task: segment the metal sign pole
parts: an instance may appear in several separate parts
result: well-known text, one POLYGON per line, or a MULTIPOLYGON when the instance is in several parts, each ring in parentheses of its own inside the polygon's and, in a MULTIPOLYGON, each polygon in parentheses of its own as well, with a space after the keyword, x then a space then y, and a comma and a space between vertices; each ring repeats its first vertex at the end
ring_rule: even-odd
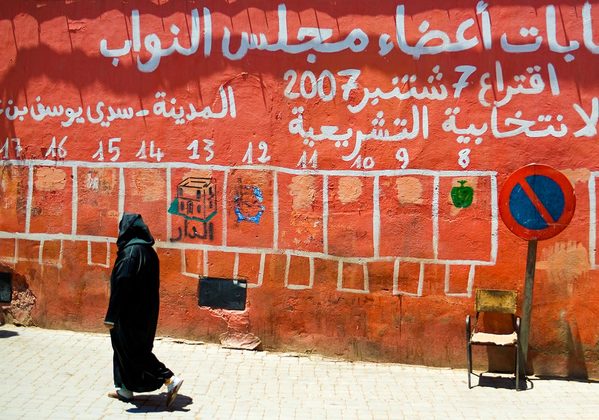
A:
POLYGON ((524 296, 522 319, 522 323, 520 331, 521 353, 521 358, 520 369, 521 373, 526 374, 528 347, 530 328, 533 293, 534 278, 536 262, 537 246, 537 240, 529 240, 528 244, 524 296))
POLYGON ((527 367, 528 350, 537 248, 537 241, 552 238, 565 229, 572 219, 576 205, 576 196, 572 185, 566 176, 557 170, 547 165, 531 164, 520 168, 508 176, 502 188, 499 199, 499 212, 508 229, 521 238, 529 241, 528 246, 523 308, 520 330, 520 350, 519 357, 520 373, 526 375, 527 367))

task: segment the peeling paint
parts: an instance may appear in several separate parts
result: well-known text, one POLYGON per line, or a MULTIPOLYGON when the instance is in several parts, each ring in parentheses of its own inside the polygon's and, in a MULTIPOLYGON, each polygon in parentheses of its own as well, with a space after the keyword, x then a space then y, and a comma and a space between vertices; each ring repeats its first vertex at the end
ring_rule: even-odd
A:
POLYGON ((418 178, 410 177, 398 177, 396 181, 397 198, 400 204, 422 204, 423 202, 422 194, 423 192, 422 182, 418 178))
POLYGON ((578 169, 565 169, 561 171, 568 178, 570 182, 574 185, 578 183, 584 183, 588 182, 591 175, 591 171, 587 168, 582 168, 578 169))
POLYGON ((289 192, 292 197, 292 206, 293 210, 297 211, 310 209, 314 203, 316 194, 315 181, 314 177, 310 176, 294 176, 291 183, 288 187, 289 192))
POLYGON ((38 167, 35 173, 35 186, 36 190, 43 191, 55 191, 64 190, 66 186, 67 180, 67 176, 64 170, 52 167, 38 167))
POLYGON ((164 199, 165 193, 165 183, 161 173, 149 170, 140 170, 142 171, 137 171, 132 174, 132 183, 136 193, 139 194, 144 202, 158 201, 164 199))
POLYGON ((356 177, 341 177, 339 181, 337 193, 340 201, 344 204, 355 202, 359 199, 362 194, 362 180, 356 177))
POLYGON ((588 273, 590 269, 590 265, 588 257, 588 250, 581 243, 571 242, 557 242, 553 247, 544 249, 540 259, 537 263, 537 269, 542 270, 546 270, 550 282, 560 285, 566 286, 569 295, 572 295, 574 284, 577 279, 588 273))

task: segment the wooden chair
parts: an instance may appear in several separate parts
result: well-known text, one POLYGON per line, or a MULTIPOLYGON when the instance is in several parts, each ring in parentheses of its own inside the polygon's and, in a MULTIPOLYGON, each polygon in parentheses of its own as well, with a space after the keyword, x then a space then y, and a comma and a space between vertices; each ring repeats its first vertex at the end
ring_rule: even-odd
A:
POLYGON ((468 366, 468 387, 471 388, 472 361, 472 345, 478 345, 508 347, 514 347, 516 352, 515 361, 515 368, 516 390, 519 390, 520 350, 520 318, 516 316, 517 298, 517 292, 505 290, 476 289, 475 304, 476 317, 472 326, 470 315, 466 316, 466 331, 468 366), (478 325, 479 317, 480 313, 494 313, 507 314, 511 315, 512 323, 512 331, 506 333, 486 332, 478 325))

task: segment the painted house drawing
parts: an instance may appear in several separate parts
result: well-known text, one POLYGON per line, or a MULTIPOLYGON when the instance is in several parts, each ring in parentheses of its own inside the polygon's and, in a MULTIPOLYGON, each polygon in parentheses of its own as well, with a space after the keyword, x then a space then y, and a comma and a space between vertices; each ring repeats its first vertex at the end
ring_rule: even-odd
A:
POLYGON ((216 191, 215 180, 212 178, 188 177, 177 185, 177 194, 175 199, 169 210, 170 213, 180 215, 188 219, 206 222, 210 220, 217 212, 216 191))

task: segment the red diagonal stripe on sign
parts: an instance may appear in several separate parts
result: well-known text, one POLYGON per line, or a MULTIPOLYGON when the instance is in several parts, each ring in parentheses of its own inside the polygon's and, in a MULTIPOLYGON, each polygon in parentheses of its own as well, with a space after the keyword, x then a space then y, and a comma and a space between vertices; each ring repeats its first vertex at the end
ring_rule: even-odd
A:
POLYGON ((547 224, 550 225, 556 222, 540 200, 534 191, 530 186, 526 180, 518 183, 528 197, 531 201, 533 205, 547 224))

